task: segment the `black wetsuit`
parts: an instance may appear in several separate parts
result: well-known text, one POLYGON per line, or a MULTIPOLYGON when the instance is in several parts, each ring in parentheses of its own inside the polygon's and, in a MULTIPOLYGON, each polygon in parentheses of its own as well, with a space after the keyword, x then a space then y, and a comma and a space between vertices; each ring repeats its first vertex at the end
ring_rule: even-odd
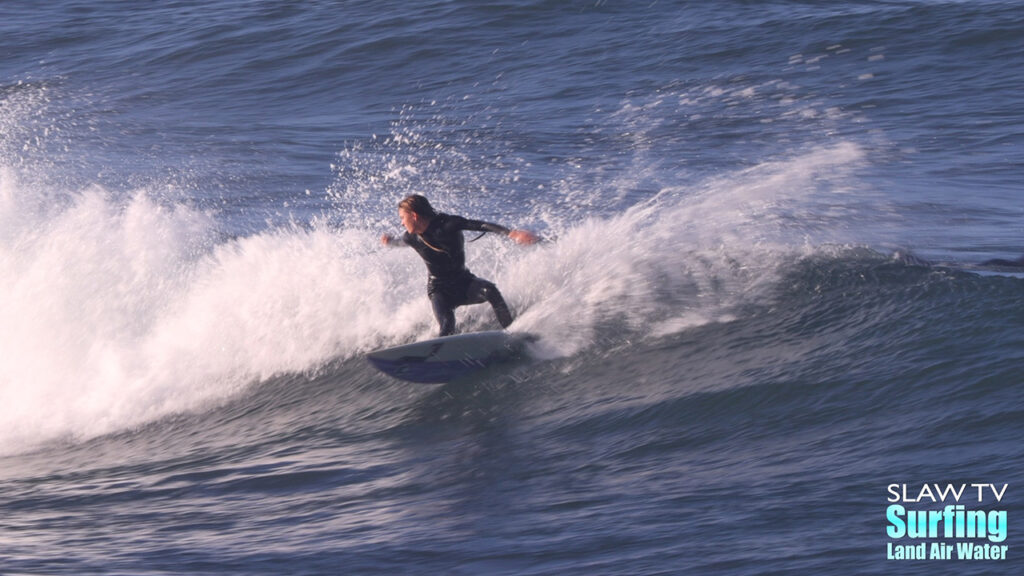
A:
POLYGON ((440 335, 445 336, 455 333, 454 309, 459 306, 487 301, 491 304, 500 324, 505 328, 512 323, 512 316, 501 294, 493 283, 476 277, 465 267, 465 242, 462 232, 466 230, 507 234, 509 230, 499 225, 481 221, 467 219, 460 216, 437 213, 422 234, 404 233, 403 242, 415 249, 425 262, 428 270, 428 295, 431 300, 434 314, 440 326, 440 335))

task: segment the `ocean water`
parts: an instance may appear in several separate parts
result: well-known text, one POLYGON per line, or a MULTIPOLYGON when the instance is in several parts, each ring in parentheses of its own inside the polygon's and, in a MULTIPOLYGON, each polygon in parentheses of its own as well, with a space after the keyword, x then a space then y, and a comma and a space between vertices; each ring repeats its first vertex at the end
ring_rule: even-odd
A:
MULTIPOLYGON (((1024 255, 1024 2, 975 0, 639 2, 549 0, 370 2, 178 1, 158 3, 10 0, 0 9, 0 574, 1018 574, 1024 566, 1024 276, 1020 268, 985 262, 1024 255), (471 270, 496 282, 518 315, 512 329, 540 336, 522 361, 454 383, 432 387, 390 380, 364 362, 366 351, 434 335, 422 264, 412 251, 383 249, 379 235, 400 231, 395 204, 409 193, 425 193, 440 210, 536 231, 547 241, 527 248, 490 235, 467 245, 471 270), (890 559, 922 544, 1005 546, 1005 559, 890 559), (898 533, 905 520, 934 510, 935 534, 898 533), (987 514, 969 535, 940 512, 987 514)), ((462 330, 495 328, 488 308, 459 309, 462 330)))

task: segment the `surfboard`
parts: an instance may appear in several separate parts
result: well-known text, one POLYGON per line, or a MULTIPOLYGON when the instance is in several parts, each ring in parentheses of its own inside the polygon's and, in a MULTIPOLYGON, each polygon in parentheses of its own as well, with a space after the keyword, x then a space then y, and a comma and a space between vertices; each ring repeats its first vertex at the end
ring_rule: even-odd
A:
POLYGON ((378 370, 392 377, 407 381, 421 383, 446 383, 513 359, 522 354, 525 344, 537 338, 529 333, 514 333, 498 330, 452 335, 378 350, 366 354, 367 360, 378 370))

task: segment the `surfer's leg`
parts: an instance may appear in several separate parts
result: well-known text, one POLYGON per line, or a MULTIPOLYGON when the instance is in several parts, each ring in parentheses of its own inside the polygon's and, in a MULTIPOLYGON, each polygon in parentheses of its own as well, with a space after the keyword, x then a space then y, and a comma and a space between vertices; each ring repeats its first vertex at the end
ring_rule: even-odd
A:
POLYGON ((449 300, 441 291, 430 294, 430 296, 433 312, 438 322, 440 330, 439 336, 447 336, 455 333, 455 319, 454 308, 450 305, 449 300))
POLYGON ((500 325, 506 329, 513 321, 513 317, 505 301, 497 287, 491 282, 478 278, 474 278, 467 291, 467 300, 471 303, 481 303, 485 301, 489 302, 492 307, 500 325))

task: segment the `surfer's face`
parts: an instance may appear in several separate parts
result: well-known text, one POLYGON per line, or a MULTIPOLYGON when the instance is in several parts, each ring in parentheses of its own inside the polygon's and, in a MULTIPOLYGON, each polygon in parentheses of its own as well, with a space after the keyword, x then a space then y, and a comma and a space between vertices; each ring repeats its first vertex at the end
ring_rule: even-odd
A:
POLYGON ((426 228, 426 221, 421 217, 412 211, 403 209, 399 209, 399 214, 402 222, 407 231, 414 234, 422 233, 426 228))

